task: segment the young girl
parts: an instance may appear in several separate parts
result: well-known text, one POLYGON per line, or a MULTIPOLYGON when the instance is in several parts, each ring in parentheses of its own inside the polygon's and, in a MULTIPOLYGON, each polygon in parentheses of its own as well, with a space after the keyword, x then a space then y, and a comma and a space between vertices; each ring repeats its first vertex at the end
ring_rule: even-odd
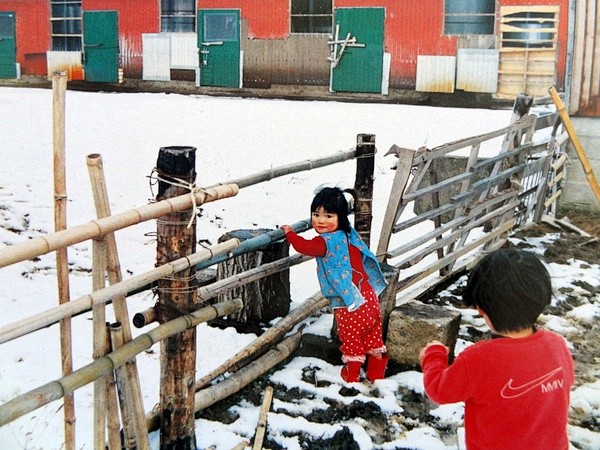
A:
POLYGON ((344 365, 341 371, 341 377, 347 382, 360 382, 360 371, 363 363, 368 358, 366 372, 367 379, 372 382, 384 378, 388 357, 382 334, 382 320, 378 296, 387 284, 376 258, 348 221, 348 204, 342 189, 326 187, 319 191, 314 198, 311 205, 311 215, 312 227, 320 235, 310 240, 305 239, 296 234, 290 226, 282 225, 288 241, 299 253, 316 257, 317 265, 317 272, 322 294, 330 300, 338 328, 338 335, 342 344, 340 348, 344 365))

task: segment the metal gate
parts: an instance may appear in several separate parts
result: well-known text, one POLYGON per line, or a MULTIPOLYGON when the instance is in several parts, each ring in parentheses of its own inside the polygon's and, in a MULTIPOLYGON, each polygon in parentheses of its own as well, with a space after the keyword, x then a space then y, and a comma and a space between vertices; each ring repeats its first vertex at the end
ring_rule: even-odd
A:
POLYGON ((198 40, 200 75, 200 86, 241 87, 240 64, 240 52, 241 48, 240 41, 240 11, 236 9, 221 9, 217 10, 198 10, 198 40))
POLYGON ((118 11, 85 11, 83 15, 84 37, 84 58, 85 80, 92 82, 118 82, 119 55, 118 36, 118 11))
POLYGON ((7 79, 12 79, 17 77, 16 62, 16 51, 15 28, 15 12, 0 12, 0 78, 7 79))
POLYGON ((334 92, 349 92, 382 93, 383 58, 384 50, 384 30, 385 8, 336 8, 334 17, 333 40, 329 42, 331 49, 330 61, 331 65, 330 90, 334 92))

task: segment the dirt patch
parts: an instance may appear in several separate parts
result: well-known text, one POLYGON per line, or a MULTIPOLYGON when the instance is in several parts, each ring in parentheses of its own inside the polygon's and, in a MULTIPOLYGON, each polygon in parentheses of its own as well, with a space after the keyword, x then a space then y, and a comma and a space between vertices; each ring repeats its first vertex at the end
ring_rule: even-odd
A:
POLYGON ((569 223, 592 236, 585 236, 575 230, 570 230, 565 227, 557 227, 544 223, 524 231, 519 232, 515 234, 515 238, 537 237, 541 237, 547 234, 560 234, 560 238, 553 241, 547 248, 543 256, 547 262, 553 262, 561 264, 565 264, 571 259, 576 259, 592 264, 600 264, 600 213, 579 210, 565 211, 560 215, 560 220, 569 223))

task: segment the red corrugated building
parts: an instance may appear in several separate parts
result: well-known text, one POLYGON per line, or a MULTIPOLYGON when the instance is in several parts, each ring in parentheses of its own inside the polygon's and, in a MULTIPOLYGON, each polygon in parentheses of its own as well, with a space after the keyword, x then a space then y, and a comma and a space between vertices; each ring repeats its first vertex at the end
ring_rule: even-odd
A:
MULTIPOLYGON (((267 87, 276 84, 307 84, 328 86, 333 92, 364 92, 386 94, 389 88, 412 89, 427 92, 453 92, 457 90, 488 93, 500 98, 513 98, 522 91, 537 96, 546 96, 548 87, 554 85, 561 91, 571 87, 567 78, 572 62, 569 58, 569 43, 574 41, 574 0, 323 0, 316 2, 301 0, 186 0, 7 0, 0 3, 0 78, 15 78, 21 75, 48 75, 57 70, 67 70, 71 79, 83 79, 90 82, 118 82, 120 76, 166 82, 179 79, 195 80, 198 86, 267 87)), ((592 14, 582 7, 580 14, 592 14)), ((591 32, 598 38, 598 27, 591 32)))

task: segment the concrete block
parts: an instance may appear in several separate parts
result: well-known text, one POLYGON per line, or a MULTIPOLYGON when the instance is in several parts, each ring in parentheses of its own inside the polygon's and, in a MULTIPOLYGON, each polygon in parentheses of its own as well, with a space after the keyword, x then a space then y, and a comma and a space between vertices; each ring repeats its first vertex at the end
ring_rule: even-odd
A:
POLYGON ((449 360, 452 361, 461 319, 461 313, 439 306, 429 305, 416 301, 412 301, 398 307, 392 311, 389 322, 386 346, 391 360, 402 368, 421 369, 418 357, 420 350, 430 341, 434 339, 441 341, 450 348, 449 360))

